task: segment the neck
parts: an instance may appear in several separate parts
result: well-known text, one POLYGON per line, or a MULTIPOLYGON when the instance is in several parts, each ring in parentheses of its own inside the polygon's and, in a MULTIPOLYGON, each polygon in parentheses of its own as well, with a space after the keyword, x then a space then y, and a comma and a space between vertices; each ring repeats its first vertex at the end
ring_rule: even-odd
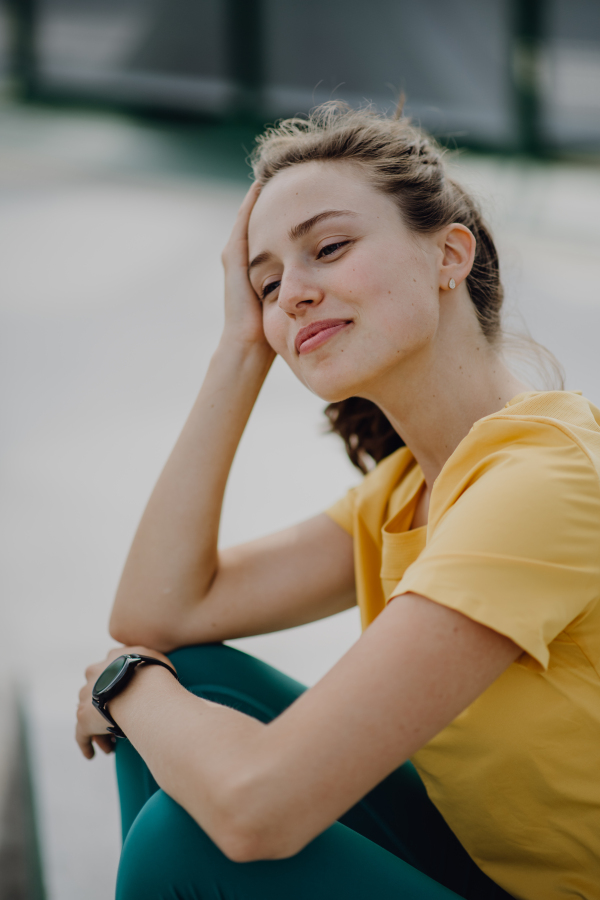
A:
POLYGON ((476 421, 501 409, 514 397, 529 388, 513 376, 477 327, 461 340, 436 340, 391 371, 371 390, 362 394, 380 407, 411 451, 423 471, 428 492, 448 459, 476 421))

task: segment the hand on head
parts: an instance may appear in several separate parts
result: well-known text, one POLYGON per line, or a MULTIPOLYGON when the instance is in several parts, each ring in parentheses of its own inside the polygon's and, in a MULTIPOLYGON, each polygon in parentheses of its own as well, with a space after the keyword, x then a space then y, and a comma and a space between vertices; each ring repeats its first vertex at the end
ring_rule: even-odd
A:
POLYGON ((260 186, 256 181, 250 188, 241 205, 228 242, 222 253, 222 261, 225 272, 225 319, 224 338, 250 344, 260 344, 271 350, 265 338, 262 321, 262 306, 250 282, 248 275, 249 258, 248 253, 248 227, 250 216, 261 190, 260 186))

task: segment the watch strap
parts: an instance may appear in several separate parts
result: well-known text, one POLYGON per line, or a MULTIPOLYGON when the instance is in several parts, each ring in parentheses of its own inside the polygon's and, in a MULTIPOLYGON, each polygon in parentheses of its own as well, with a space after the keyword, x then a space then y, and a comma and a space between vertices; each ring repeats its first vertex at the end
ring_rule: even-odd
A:
POLYGON ((126 736, 114 719, 108 710, 104 702, 92 698, 92 704, 110 724, 106 730, 111 733, 116 737, 121 738, 126 738, 126 736))
POLYGON ((124 654, 124 666, 117 681, 99 694, 92 693, 92 704, 111 725, 106 729, 117 738, 126 738, 125 734, 110 713, 106 705, 109 701, 122 692, 131 680, 136 669, 140 664, 159 665, 166 669, 179 681, 176 671, 166 663, 153 657, 139 654, 124 654))

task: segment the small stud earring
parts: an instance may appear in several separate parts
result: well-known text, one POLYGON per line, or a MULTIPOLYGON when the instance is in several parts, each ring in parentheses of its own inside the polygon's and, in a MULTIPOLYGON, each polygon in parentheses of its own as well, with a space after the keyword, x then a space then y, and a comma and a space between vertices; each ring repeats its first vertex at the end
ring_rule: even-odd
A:
POLYGON ((449 289, 453 289, 456 287, 456 283, 454 279, 455 278, 451 278, 449 282, 449 289))

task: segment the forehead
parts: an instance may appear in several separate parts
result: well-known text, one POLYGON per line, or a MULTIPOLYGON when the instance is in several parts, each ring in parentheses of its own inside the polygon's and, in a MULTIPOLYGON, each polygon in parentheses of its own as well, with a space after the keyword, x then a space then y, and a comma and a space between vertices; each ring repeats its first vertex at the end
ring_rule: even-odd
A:
POLYGON ((252 212, 249 224, 249 238, 251 253, 266 240, 278 235, 286 234, 291 227, 325 209, 350 209, 360 214, 375 215, 385 207, 396 209, 393 201, 371 186, 358 166, 345 162, 315 162, 297 164, 283 170, 276 175, 264 186, 252 212))

